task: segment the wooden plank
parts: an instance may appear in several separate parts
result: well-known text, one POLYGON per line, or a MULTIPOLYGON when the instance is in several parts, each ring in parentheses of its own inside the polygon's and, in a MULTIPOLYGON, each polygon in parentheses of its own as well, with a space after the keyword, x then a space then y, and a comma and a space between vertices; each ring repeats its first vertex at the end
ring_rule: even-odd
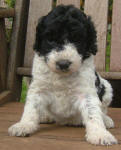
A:
POLYGON ((72 4, 76 6, 78 8, 80 8, 80 0, 57 0, 57 5, 63 4, 66 5, 72 4))
POLYGON ((76 127, 71 127, 61 126, 53 124, 49 125, 50 124, 41 124, 40 127, 41 125, 40 131, 34 134, 27 138, 10 137, 7 132, 8 128, 11 125, 15 123, 19 120, 23 111, 23 104, 19 103, 13 103, 9 103, 0 108, 0 112, 1 112, 2 109, 3 113, 0 113, 0 124, 1 122, 0 133, 0 146, 1 150, 24 150, 28 149, 31 150, 41 148, 39 149, 46 150, 51 150, 49 149, 56 150, 78 150, 82 149, 91 150, 120 150, 121 148, 121 119, 120 115, 121 113, 121 109, 119 109, 113 108, 109 109, 109 114, 113 119, 115 123, 115 128, 110 130, 110 132, 118 138, 119 144, 111 146, 97 146, 89 144, 85 139, 85 130, 84 128, 76 127), (12 105, 13 105, 17 108, 18 107, 17 113, 16 114, 16 109, 12 109, 12 105), (5 108, 4 112, 2 107, 7 108, 7 111, 5 108))
POLYGON ((106 79, 113 79, 118 80, 119 79, 120 81, 121 77, 121 72, 99 72, 102 77, 106 79))
POLYGON ((6 39, 5 30, 5 23, 4 19, 0 19, 0 92, 4 90, 5 90, 6 86, 7 71, 7 66, 8 52, 6 39))
POLYGON ((12 96, 12 93, 9 91, 5 91, 1 93, 0 94, 0 105, 1 105, 11 100, 12 96))
MULTIPOLYGON (((2 150, 28 150, 26 149, 31 150, 40 148, 42 150, 51 150, 49 149, 56 150, 78 150, 82 149, 91 150, 119 150, 121 149, 121 145, 117 144, 118 145, 108 146, 97 146, 89 144, 88 142, 77 139, 78 140, 73 140, 73 141, 69 139, 65 140, 66 139, 61 140, 50 138, 46 138, 30 137, 26 138, 10 137, 6 134, 5 133, 0 136, 5 138, 1 138, 1 141, 0 146, 2 150)), ((80 139, 81 139, 81 133, 80 135, 80 139)))
POLYGON ((17 73, 18 75, 31 76, 31 68, 19 67, 17 69, 17 73))
POLYGON ((111 44, 112 42, 111 48, 111 52, 110 67, 110 71, 111 71, 115 72, 113 71, 121 72, 121 0, 114 0, 113 3, 113 13, 112 20, 113 18, 112 23, 112 37, 111 44))
POLYGON ((6 108, 7 109, 11 109, 12 107, 15 111, 15 108, 22 109, 24 106, 24 104, 19 102, 14 102, 16 101, 12 102, 14 101, 7 103, 3 105, 1 109, 6 108), (16 106, 17 106, 17 107, 16 108, 16 106))
POLYGON ((15 15, 15 9, 13 8, 0 8, 0 18, 5 18, 14 17, 15 15))
POLYGON ((8 72, 7 89, 11 90, 13 94, 14 98, 14 100, 19 100, 20 98, 21 92, 22 78, 21 76, 17 76, 16 71, 17 67, 23 65, 24 51, 25 47, 26 31, 27 25, 28 11, 29 1, 23 0, 18 0, 16 1, 15 10, 16 14, 15 15, 13 26, 11 41, 10 48, 10 52, 8 72))
MULTIPOLYGON (((121 79, 121 73, 119 72, 99 72, 102 77, 106 79, 121 79)), ((26 67, 18 67, 17 70, 17 74, 20 75, 29 76, 30 78, 31 74, 31 68, 26 68, 28 67, 24 68, 26 67)))
POLYGON ((27 67, 31 67, 32 65, 33 56, 34 54, 33 47, 35 39, 36 26, 39 18, 42 16, 46 15, 52 8, 52 0, 43 0, 45 1, 41 0, 30 0, 29 13, 28 19, 27 34, 26 44, 25 51, 24 66, 27 67))
POLYGON ((106 42, 107 28, 108 6, 108 0, 85 0, 85 12, 86 14, 91 16, 93 21, 94 21, 97 32, 98 46, 98 52, 95 59, 96 67, 98 70, 99 71, 105 71, 105 58, 106 46, 106 42))

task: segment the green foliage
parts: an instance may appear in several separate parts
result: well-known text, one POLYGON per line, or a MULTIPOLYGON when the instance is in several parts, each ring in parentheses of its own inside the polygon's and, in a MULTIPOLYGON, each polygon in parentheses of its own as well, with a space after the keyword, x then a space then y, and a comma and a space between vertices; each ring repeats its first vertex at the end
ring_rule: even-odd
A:
POLYGON ((109 0, 109 10, 112 11, 113 1, 114 0, 109 0))
POLYGON ((26 98, 27 92, 27 86, 24 80, 22 82, 22 89, 20 102, 24 103, 26 98))
POLYGON ((80 9, 83 10, 84 10, 84 4, 85 0, 80 0, 80 9))
MULTIPOLYGON (((12 33, 12 21, 13 21, 13 18, 7 18, 8 23, 10 23, 10 25, 9 25, 10 27, 8 28, 8 26, 6 26, 6 40, 7 40, 7 44, 8 44, 8 52, 10 52, 9 44, 10 45, 11 32, 12 33), (11 26, 10 25, 11 25, 11 26)), ((4 0, 5 2, 8 5, 8 7, 10 7, 10 8, 14 8, 16 0, 4 0)))
POLYGON ((14 8, 16 0, 5 0, 5 1, 9 7, 10 7, 14 8))
POLYGON ((109 0, 109 4, 108 15, 108 26, 107 37, 107 41, 106 54, 106 72, 109 72, 110 68, 110 58, 111 44, 111 32, 112 18, 112 12, 113 4, 113 0, 109 0))
POLYGON ((110 64, 110 57, 111 43, 111 32, 108 32, 107 37, 107 42, 106 55, 106 72, 109 72, 110 64))
POLYGON ((7 29, 6 27, 6 39, 8 44, 10 42, 11 34, 12 30, 11 29, 7 29))

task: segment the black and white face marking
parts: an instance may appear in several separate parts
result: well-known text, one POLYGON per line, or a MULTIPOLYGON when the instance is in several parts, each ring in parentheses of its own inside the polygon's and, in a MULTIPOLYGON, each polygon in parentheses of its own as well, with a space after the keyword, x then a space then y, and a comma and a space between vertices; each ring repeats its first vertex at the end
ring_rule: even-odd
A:
POLYGON ((90 18, 91 17, 88 17, 82 12, 78 9, 71 5, 66 6, 62 5, 61 5, 59 6, 58 6, 54 9, 46 16, 42 17, 39 21, 36 30, 36 38, 34 47, 35 51, 39 53, 39 55, 44 56, 46 61, 48 65, 53 71, 58 72, 66 72, 68 71, 73 72, 78 70, 78 68, 84 60, 92 55, 95 55, 97 51, 96 38, 96 32, 93 24, 90 18), (59 64, 60 62, 61 66, 59 64))
POLYGON ((53 49, 47 56, 48 60, 47 58, 47 62, 46 62, 50 69, 55 72, 60 73, 68 74, 78 71, 80 66, 81 66, 82 60, 82 58, 78 53, 75 46, 71 44, 67 43, 69 44, 65 45, 63 50, 58 52, 58 51, 55 50, 57 49, 53 49))

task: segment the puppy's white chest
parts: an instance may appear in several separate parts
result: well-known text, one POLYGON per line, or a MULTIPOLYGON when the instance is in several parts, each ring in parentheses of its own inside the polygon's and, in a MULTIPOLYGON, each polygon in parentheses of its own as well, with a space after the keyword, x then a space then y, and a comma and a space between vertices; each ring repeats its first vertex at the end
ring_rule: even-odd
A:
POLYGON ((64 119, 68 119, 68 118, 76 116, 77 113, 78 115, 78 111, 75 106, 75 105, 78 100, 78 96, 73 94, 71 94, 69 95, 68 93, 64 92, 54 92, 54 98, 51 104, 49 110, 50 108, 50 112, 55 116, 57 117, 55 118, 64 119))

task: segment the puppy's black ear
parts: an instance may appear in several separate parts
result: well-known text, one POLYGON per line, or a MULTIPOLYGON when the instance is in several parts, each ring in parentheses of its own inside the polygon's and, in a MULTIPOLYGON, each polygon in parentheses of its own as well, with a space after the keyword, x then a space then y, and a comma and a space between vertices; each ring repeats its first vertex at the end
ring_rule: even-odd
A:
POLYGON ((45 26, 44 28, 44 24, 45 16, 43 16, 43 17, 39 19, 36 29, 36 33, 35 40, 34 47, 33 47, 35 51, 40 52, 41 48, 42 34, 44 30, 45 26))
POLYGON ((97 33, 95 29, 94 23, 92 22, 91 17, 88 16, 87 19, 87 48, 89 52, 90 53, 94 55, 96 55, 97 49, 97 33))

